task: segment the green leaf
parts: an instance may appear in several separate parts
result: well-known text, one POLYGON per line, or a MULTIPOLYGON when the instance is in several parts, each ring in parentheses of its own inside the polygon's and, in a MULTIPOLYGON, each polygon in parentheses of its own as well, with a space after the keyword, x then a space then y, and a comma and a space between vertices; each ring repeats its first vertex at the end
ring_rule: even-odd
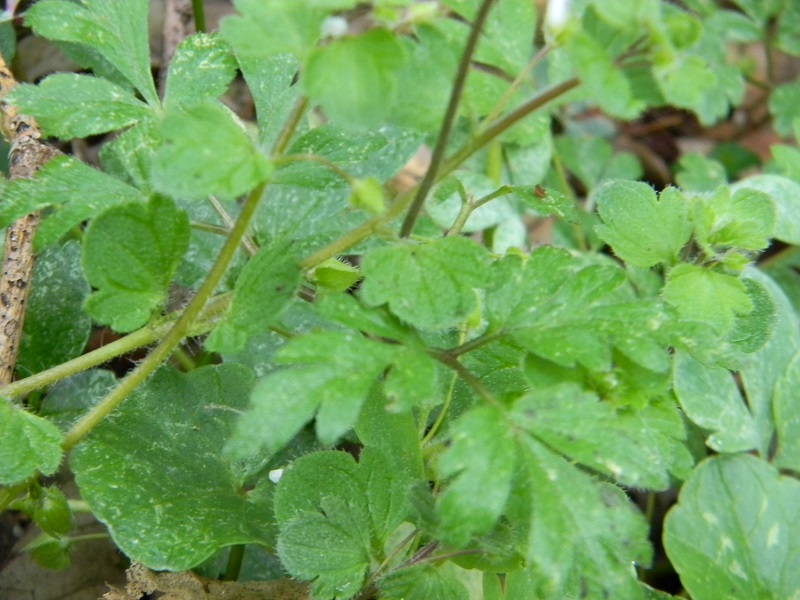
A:
POLYGON ((278 363, 297 365, 292 368, 284 368, 269 374, 260 380, 253 390, 251 408, 239 422, 235 437, 227 450, 235 457, 245 457, 256 452, 263 447, 272 452, 279 450, 295 436, 299 430, 317 414, 316 427, 319 438, 324 444, 332 444, 356 423, 363 403, 378 377, 392 361, 396 349, 358 335, 341 332, 317 332, 296 338, 279 351, 278 363))
POLYGON ((386 377, 384 385, 385 392, 390 401, 387 410, 394 412, 405 412, 417 407, 430 407, 439 404, 442 400, 439 388, 439 367, 435 360, 429 355, 423 351, 411 348, 404 348, 394 359, 391 370, 386 377))
POLYGON ((800 577, 796 560, 800 552, 800 536, 798 508, 800 504, 800 483, 795 479, 782 476, 770 465, 750 455, 714 456, 701 464, 682 488, 677 505, 668 514, 665 523, 664 545, 670 560, 680 575, 682 583, 695 600, 737 600, 743 598, 793 598, 800 592, 800 577))
POLYGON ((793 82, 784 84, 775 87, 769 97, 769 107, 770 111, 773 116, 773 126, 776 132, 785 138, 793 133, 794 121, 797 116, 796 108, 800 100, 800 81, 793 82))
POLYGON ((153 183, 156 189, 172 196, 199 199, 214 195, 224 199, 233 199, 251 190, 270 176, 272 168, 267 158, 257 151, 244 128, 229 109, 217 103, 207 102, 189 107, 170 110, 165 117, 163 124, 163 144, 157 151, 153 160, 152 175, 153 183))
POLYGON ((512 420, 549 447, 563 453, 578 462, 601 472, 630 487, 664 490, 670 486, 670 473, 684 478, 690 471, 692 460, 684 445, 685 433, 679 412, 668 402, 654 403, 640 410, 625 409, 617 410, 610 404, 602 401, 593 393, 584 391, 570 383, 539 392, 532 392, 515 402, 512 420))
POLYGON ((125 128, 152 115, 152 110, 128 91, 107 80, 88 75, 70 74, 55 74, 46 78, 37 86, 26 84, 16 87, 8 98, 27 114, 34 115, 43 132, 48 135, 64 139, 81 138, 125 128))
POLYGON ((360 272, 357 268, 335 258, 331 258, 323 262, 313 269, 311 276, 313 281, 321 288, 325 290, 337 292, 345 292, 357 283, 361 278, 360 272))
POLYGON ((773 398, 773 406, 775 423, 778 439, 778 446, 774 461, 775 467, 800 471, 800 439, 796 436, 797 428, 800 424, 800 412, 798 405, 796 392, 800 383, 800 353, 797 353, 792 359, 781 378, 776 383, 773 398))
POLYGON ((785 419, 787 414, 784 406, 778 407, 773 401, 778 381, 783 377, 791 360, 800 349, 800 326, 797 315, 789 300, 779 286, 761 271, 755 268, 748 268, 744 274, 764 286, 777 310, 774 334, 762 348, 748 355, 740 373, 750 410, 754 417, 759 443, 758 449, 762 456, 766 456, 772 443, 776 424, 774 415, 780 412, 785 419))
POLYGON ((469 600, 470 596, 467 590, 459 580, 443 573, 430 565, 418 565, 394 571, 380 580, 379 585, 381 592, 381 598, 388 600, 428 600, 432 599, 441 600, 469 600))
POLYGON ((252 377, 250 370, 237 364, 198 368, 187 375, 165 368, 158 371, 108 418, 98 425, 72 453, 71 462, 82 497, 89 503, 95 516, 106 524, 117 546, 129 557, 153 569, 180 571, 193 567, 224 546, 251 543, 270 545, 274 543, 276 532, 272 515, 271 482, 262 482, 252 489, 242 487, 246 465, 227 461, 220 452, 235 426, 237 414, 246 408, 252 377))
POLYGON ((409 496, 412 480, 407 472, 394 470, 395 463, 386 453, 376 447, 364 447, 359 456, 359 474, 366 492, 374 546, 378 552, 382 552, 387 539, 409 515, 411 511, 409 496))
POLYGON ((686 153, 678 161, 678 170, 676 174, 676 181, 680 187, 688 190, 700 192, 709 192, 726 183, 727 179, 725 168, 720 162, 696 153, 686 153))
POLYGON ((72 540, 68 538, 57 539, 43 533, 25 546, 23 550, 30 553, 31 558, 40 566, 49 569, 58 570, 65 569, 70 566, 71 562, 69 556, 69 552, 73 544, 72 540))
POLYGON ((649 564, 651 552, 647 538, 648 526, 641 514, 629 501, 622 490, 612 485, 597 482, 533 439, 528 439, 522 449, 531 490, 530 508, 532 521, 527 551, 533 583, 537 593, 532 598, 567 598, 571 597, 640 599, 642 595, 632 567, 633 562, 643 565, 649 564))
POLYGON ((39 528, 48 535, 59 537, 72 529, 73 525, 72 514, 69 507, 66 495, 59 489, 55 487, 48 487, 41 490, 36 497, 32 517, 39 528))
POLYGON ((170 201, 155 196, 147 205, 139 203, 115 207, 103 213, 92 221, 85 234, 83 249, 83 262, 85 275, 90 284, 97 289, 86 302, 86 309, 95 320, 122 332, 132 331, 146 324, 153 312, 166 301, 168 288, 181 257, 188 247, 189 225, 187 216, 170 201))
POLYGON ((221 23, 221 34, 236 50, 237 55, 265 59, 281 54, 293 54, 303 59, 314 46, 321 35, 321 24, 327 13, 321 8, 309 6, 305 3, 286 2, 282 0, 235 0, 235 6, 241 15, 228 16, 221 23))
POLYGON ((751 353, 761 349, 769 340, 775 331, 776 319, 776 307, 769 293, 762 284, 752 278, 743 278, 742 281, 753 306, 752 312, 745 316, 738 316, 734 330, 730 334, 729 338, 742 352, 751 353))
POLYGON ((237 65, 230 48, 218 35, 199 33, 184 39, 178 47, 169 65, 164 98, 164 104, 168 110, 181 104, 188 105, 220 97, 226 92, 230 83, 236 75, 237 65))
POLYGON ((120 180, 131 184, 146 194, 152 191, 151 179, 150 175, 152 159, 156 149, 161 143, 160 130, 155 120, 148 120, 140 123, 117 136, 100 148, 99 155, 104 171, 110 175, 120 180))
POLYGON ((444 492, 439 498, 437 510, 441 518, 443 539, 449 544, 458 547, 466 545, 472 536, 488 533, 496 524, 510 495, 515 463, 516 451, 510 427, 503 412, 492 406, 481 406, 468 412, 455 422, 450 433, 451 444, 438 460, 436 467, 443 480, 450 480, 444 492))
POLYGON ((228 311, 206 340, 205 347, 213 352, 226 353, 234 353, 243 350, 249 337, 256 334, 266 332, 271 324, 276 323, 294 296, 300 284, 301 274, 296 260, 283 247, 262 249, 257 255, 248 261, 237 280, 232 301, 228 311))
POLYGON ((312 581, 311 593, 314 598, 331 598, 347 600, 356 596, 360 589, 370 563, 367 522, 358 513, 353 511, 351 505, 336 497, 327 496, 321 500, 320 512, 309 512, 301 514, 281 528, 277 548, 281 563, 294 578, 312 581))
POLYGON ((280 527, 278 550, 282 563, 293 576, 301 579, 314 580, 314 593, 321 597, 351 598, 358 591, 370 560, 370 515, 361 465, 357 465, 351 455, 341 452, 326 451, 309 454, 293 462, 283 473, 275 495, 275 515, 280 527))
POLYGON ((680 251, 690 239, 692 229, 688 217, 688 206, 682 195, 674 189, 666 189, 657 201, 655 192, 648 184, 637 182, 613 181, 600 186, 594 195, 603 224, 597 228, 598 235, 611 246, 617 256, 635 266, 650 267, 660 263, 673 264, 677 259, 680 251))
POLYGON ((350 294, 342 293, 322 295, 315 304, 320 315, 331 321, 341 324, 349 328, 376 336, 404 342, 408 344, 413 344, 419 340, 409 328, 405 326, 385 309, 381 308, 369 308, 360 302, 358 298, 350 294))
POLYGON ((571 223, 578 223, 578 209, 574 201, 563 194, 554 190, 550 190, 539 186, 535 187, 512 186, 515 195, 522 200, 525 206, 534 210, 541 215, 552 215, 563 219, 571 223))
POLYGON ((330 497, 339 498, 353 505, 352 509, 367 519, 368 509, 358 465, 352 456, 344 452, 336 451, 322 451, 307 454, 292 462, 282 475, 275 496, 274 503, 275 517, 279 526, 283 527, 300 515, 320 510, 323 499, 330 497))
POLYGON ((743 189, 751 189, 760 191, 769 195, 774 205, 776 214, 773 219, 775 229, 770 233, 777 239, 790 244, 800 244, 800 184, 786 177, 769 174, 761 174, 746 179, 733 185, 730 190, 735 193, 743 189))
POLYGON ((35 265, 17 365, 18 371, 32 374, 53 367, 78 356, 82 353, 91 332, 91 320, 83 310, 83 303, 90 293, 90 287, 83 276, 80 245, 73 240, 60 247, 51 247, 38 256, 35 265))
POLYGON ((707 323, 722 335, 732 331, 738 315, 748 315, 753 309, 753 304, 743 283, 736 277, 690 264, 681 264, 669 271, 663 293, 664 299, 675 307, 681 317, 687 320, 701 321, 707 323))
POLYGON ((105 396, 114 388, 118 381, 114 373, 110 371, 101 369, 90 369, 61 380, 50 388, 40 408, 39 414, 59 426, 62 431, 67 431, 84 413, 105 396))
POLYGON ((0 224, 6 226, 26 215, 49 206, 57 207, 56 211, 44 219, 35 239, 35 248, 39 250, 56 242, 73 227, 110 207, 126 202, 139 201, 145 199, 140 191, 113 178, 71 157, 58 157, 45 164, 34 179, 19 179, 4 187, 0 211, 0 224))
POLYGON ((708 201, 715 218, 712 230, 703 233, 702 238, 698 233, 698 240, 702 243, 706 241, 711 244, 748 250, 763 250, 768 246, 776 225, 776 209, 769 195, 763 192, 749 188, 738 189, 731 196, 727 188, 720 188, 708 201))
POLYGON ((61 445, 62 437, 57 427, 45 419, 34 415, 0 398, 0 483, 7 485, 15 485, 23 482, 39 473, 50 476, 56 471, 61 461, 62 455, 61 445))
POLYGON ((302 80, 306 92, 313 99, 319 102, 327 115, 333 122, 346 127, 364 129, 381 125, 394 102, 397 91, 396 71, 402 68, 406 58, 404 48, 392 33, 383 29, 372 29, 362 35, 338 39, 325 46, 318 47, 312 51, 308 59, 302 80))
POLYGON ((459 237, 447 237, 425 244, 414 244, 408 243, 376 248, 368 252, 363 259, 362 270, 365 278, 360 296, 368 305, 375 306, 387 303, 391 311, 403 320, 420 329, 439 330, 457 326, 464 321, 477 306, 477 299, 474 289, 485 284, 487 276, 488 255, 483 248, 470 240, 459 237))
POLYGON ((711 432, 706 442, 709 447, 719 452, 739 452, 761 447, 754 421, 732 375, 728 370, 718 366, 705 366, 682 351, 676 351, 674 373, 674 391, 687 417, 699 426, 711 432))
POLYGON ((82 0, 78 2, 59 0, 44 0, 31 7, 26 13, 25 22, 38 35, 55 41, 72 43, 86 46, 96 53, 90 57, 94 69, 102 71, 105 64, 109 64, 138 90, 150 106, 157 107, 159 103, 150 68, 150 54, 148 24, 148 0, 129 0, 125 2, 107 2, 103 0, 82 0))

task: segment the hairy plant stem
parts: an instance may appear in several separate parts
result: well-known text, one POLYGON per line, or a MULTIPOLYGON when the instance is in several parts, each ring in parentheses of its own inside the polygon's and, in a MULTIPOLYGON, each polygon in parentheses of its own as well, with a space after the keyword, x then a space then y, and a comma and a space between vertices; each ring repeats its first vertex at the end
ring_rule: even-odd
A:
POLYGON ((271 150, 271 154, 273 158, 281 156, 285 153, 292 138, 300 122, 308 107, 309 99, 302 95, 298 100, 290 115, 288 120, 275 142, 271 150))
MULTIPOLYGON (((139 330, 90 352, 46 370, 14 382, 3 388, 3 397, 10 399, 21 397, 35 390, 55 383, 65 378, 99 365, 112 359, 154 342, 164 337, 175 323, 177 317, 165 317, 160 323, 139 330)), ((188 336, 201 335, 208 332, 214 325, 217 319, 229 306, 232 295, 227 292, 214 298, 209 302, 188 332, 188 336)))
POLYGON ((417 188, 415 196, 400 230, 400 237, 408 237, 412 231, 428 193, 435 183, 438 171, 444 157, 451 132, 456 119, 458 108, 469 71, 472 57, 476 49, 485 22, 491 9, 494 0, 483 0, 475 19, 457 70, 449 101, 430 164, 423 179, 417 188))
POLYGON ((162 340, 138 366, 119 383, 111 392, 76 423, 66 434, 62 446, 65 452, 73 447, 156 370, 189 333, 192 325, 197 319, 224 275, 247 231, 268 183, 264 182, 257 186, 248 196, 237 220, 208 275, 192 300, 162 340))

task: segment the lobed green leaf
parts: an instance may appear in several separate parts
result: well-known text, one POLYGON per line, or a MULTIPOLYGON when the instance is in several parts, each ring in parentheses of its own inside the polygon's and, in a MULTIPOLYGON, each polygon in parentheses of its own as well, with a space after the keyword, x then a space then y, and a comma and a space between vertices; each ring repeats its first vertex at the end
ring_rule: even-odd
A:
POLYGON ((217 98, 223 95, 236 75, 237 65, 230 48, 218 35, 199 33, 184 39, 179 45, 169 65, 164 96, 164 104, 167 110, 180 105, 187 105, 217 98))
POLYGON ((62 436, 57 427, 45 419, 32 414, 12 404, 4 399, 0 399, 0 483, 7 485, 14 485, 22 483, 40 473, 44 475, 52 475, 59 467, 63 453, 61 449, 62 436))

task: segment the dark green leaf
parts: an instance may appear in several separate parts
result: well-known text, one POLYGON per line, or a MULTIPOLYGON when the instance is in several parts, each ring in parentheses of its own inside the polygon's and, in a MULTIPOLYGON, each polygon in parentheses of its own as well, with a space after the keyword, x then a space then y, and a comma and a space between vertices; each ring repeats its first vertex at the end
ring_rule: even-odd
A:
POLYGON ((762 284, 752 278, 743 278, 742 280, 754 309, 747 316, 739 316, 736 321, 736 325, 729 338, 743 352, 750 353, 760 349, 767 343, 774 333, 776 321, 776 307, 769 293, 762 284))
POLYGON ((604 224, 597 228, 598 235, 611 246, 617 256, 636 266, 649 267, 662 263, 672 264, 677 260, 679 252, 689 240, 692 231, 688 216, 688 204, 680 193, 670 187, 662 193, 658 202, 654 191, 647 183, 614 181, 600 186, 594 194, 599 214, 604 224))
POLYGON ((38 85, 21 85, 14 89, 8 99, 27 113, 35 116, 43 131, 48 135, 64 139, 80 138, 121 129, 152 116, 152 110, 128 91, 105 79, 76 74, 55 74, 46 78, 38 85))
POLYGON ((182 104, 186 105, 217 98, 225 93, 236 74, 237 64, 227 44, 217 35, 200 33, 186 38, 178 47, 169 65, 163 104, 169 109, 182 104))
POLYGON ((409 497, 412 479, 406 472, 394 470, 395 463, 385 452, 374 447, 364 447, 359 456, 359 474, 363 483, 363 488, 366 492, 374 546, 381 553, 386 540, 409 515, 412 510, 409 497))
POLYGON ((362 268, 365 278, 361 296, 366 303, 375 307, 388 302, 390 310, 400 318, 421 329, 436 330, 454 327, 463 322, 477 306, 477 298, 474 289, 486 284, 488 256, 485 250, 469 239, 458 237, 447 237, 425 244, 408 243, 376 248, 365 255, 362 268))
POLYGON ((214 195, 224 199, 232 199, 249 191, 269 177, 273 168, 267 159, 256 150, 246 131, 230 110, 219 104, 209 102, 185 108, 174 108, 165 116, 163 126, 163 144, 157 151, 153 161, 152 176, 154 187, 171 196, 199 199, 214 195))
POLYGON ((169 285, 178 263, 188 246, 189 224, 185 213, 177 209, 171 201, 156 197, 148 204, 136 203, 112 208, 93 220, 84 235, 83 262, 86 279, 97 289, 86 302, 86 310, 98 322, 111 325, 117 331, 131 331, 145 324, 155 310, 165 302, 169 285))
POLYGON ((516 454, 515 446, 510 425, 505 414, 494 406, 481 406, 468 412, 455 422, 450 433, 451 444, 438 460, 437 469, 443 478, 450 481, 438 502, 438 511, 441 517, 444 538, 447 543, 459 547, 466 545, 472 536, 488 533, 496 524, 504 508, 511 490, 516 454))
POLYGON ((117 180, 71 157, 58 157, 48 162, 32 180, 23 179, 17 180, 3 189, 3 198, 0 204, 0 224, 7 226, 15 220, 33 212, 49 206, 58 207, 53 214, 45 218, 37 234, 35 245, 39 249, 56 242, 73 227, 111 207, 125 202, 140 201, 145 198, 140 191, 117 180))
POLYGON ((106 61, 137 89, 151 106, 155 107, 159 104, 150 68, 150 54, 148 24, 148 0, 128 0, 124 2, 106 2, 102 0, 83 0, 79 2, 60 0, 44 0, 31 7, 25 14, 25 23, 34 29, 36 34, 52 40, 84 45, 96 53, 92 58, 92 66, 97 70, 102 70, 106 61))
POLYGON ((33 275, 33 283, 29 297, 17 367, 19 371, 31 374, 45 370, 80 355, 88 340, 91 329, 91 321, 83 310, 83 304, 90 292, 90 287, 84 278, 81 263, 81 251, 78 243, 71 241, 61 247, 50 247, 37 257, 33 275))
POLYGON ((256 334, 266 332, 269 326, 277 322, 293 297, 300 284, 301 276, 297 262, 292 256, 287 254, 285 247, 263 249, 246 264, 236 283, 233 299, 229 310, 207 339, 205 345, 211 351, 223 353, 234 353, 242 350, 250 336, 256 334))
POLYGON ((61 444, 63 439, 57 427, 45 419, 34 415, 0 398, 0 484, 11 485, 21 483, 39 473, 50 475, 54 473, 60 464, 62 456, 61 444))
POLYGON ((800 546, 798 511, 800 504, 800 483, 795 479, 782 476, 767 463, 749 455, 729 455, 710 458, 701 464, 682 488, 678 503, 668 514, 665 524, 664 544, 670 560, 680 575, 682 583, 695 600, 738 600, 744 598, 790 598, 800 593, 800 571, 796 569, 800 546))
POLYGON ((40 415, 57 424, 62 431, 66 431, 73 423, 98 401, 107 395, 116 384, 118 380, 112 371, 100 369, 91 369, 63 379, 50 388, 40 408, 40 415))
POLYGON ((271 482, 263 482, 248 492, 242 486, 246 465, 230 462, 221 455, 222 448, 231 435, 238 414, 246 408, 253 373, 238 364, 199 368, 186 376, 165 367, 155 374, 73 451, 70 461, 82 496, 90 505, 95 515, 107 525, 115 542, 127 556, 153 569, 184 570, 197 565, 225 545, 253 543, 269 545, 274 543, 276 531, 271 514, 271 482))

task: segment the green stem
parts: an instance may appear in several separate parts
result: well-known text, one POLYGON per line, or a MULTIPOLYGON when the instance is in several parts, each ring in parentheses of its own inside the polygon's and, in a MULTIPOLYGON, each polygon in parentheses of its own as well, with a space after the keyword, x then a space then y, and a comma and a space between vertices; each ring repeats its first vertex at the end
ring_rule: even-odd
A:
POLYGON ((81 513, 92 514, 93 512, 88 503, 82 500, 68 500, 68 505, 71 512, 76 513, 81 513))
MULTIPOLYGON (((14 382, 2 388, 2 396, 8 399, 21 397, 35 390, 52 384, 63 379, 101 364, 136 349, 154 342, 166 335, 175 322, 174 318, 167 317, 158 325, 142 329, 76 358, 49 369, 14 382)), ((231 300, 231 294, 227 293, 218 296, 211 300, 189 332, 189 336, 200 335, 209 331, 216 321, 217 317, 227 309, 231 300)))
POLYGON ((271 151, 272 156, 282 156, 285 152, 308 106, 308 98, 302 95, 298 100, 284 127, 275 142, 271 151))
POLYGON ((205 13, 204 9, 203 0, 192 0, 192 4, 195 24, 195 30, 198 32, 206 32, 206 26, 205 13))
POLYGON ((423 179, 419 185, 415 196, 400 230, 400 237, 408 237, 412 231, 428 193, 433 186, 437 178, 438 171, 444 157, 449 139, 457 114, 459 105, 470 67, 472 57, 476 49, 485 22, 491 9, 494 0, 483 0, 471 29, 469 37, 460 61, 441 129, 432 155, 430 164, 423 179))
POLYGON ((345 181, 348 185, 352 185, 355 180, 349 173, 330 160, 318 155, 301 153, 282 156, 274 160, 274 164, 278 166, 285 164, 297 162, 314 162, 322 165, 335 173, 345 181))
POLYGON ((472 339, 446 352, 450 357, 455 358, 502 338, 507 334, 503 331, 499 331, 497 332, 483 335, 472 339))
POLYGON ((155 349, 102 400, 86 414, 67 432, 62 446, 65 452, 73 447, 112 411, 164 362, 189 332, 192 325, 198 317, 221 280, 238 249, 258 206, 267 184, 264 182, 257 186, 248 196, 232 231, 221 250, 207 277, 190 303, 155 349))
POLYGON ((228 559, 225 572, 223 576, 223 580, 228 581, 237 581, 240 574, 244 556, 245 548, 245 544, 237 544, 230 547, 228 559))
POLYGON ((539 94, 513 111, 493 122, 468 143, 463 146, 451 157, 442 166, 438 175, 438 181, 451 173, 484 146, 521 120, 548 103, 578 86, 580 82, 577 78, 572 78, 553 87, 539 94))

